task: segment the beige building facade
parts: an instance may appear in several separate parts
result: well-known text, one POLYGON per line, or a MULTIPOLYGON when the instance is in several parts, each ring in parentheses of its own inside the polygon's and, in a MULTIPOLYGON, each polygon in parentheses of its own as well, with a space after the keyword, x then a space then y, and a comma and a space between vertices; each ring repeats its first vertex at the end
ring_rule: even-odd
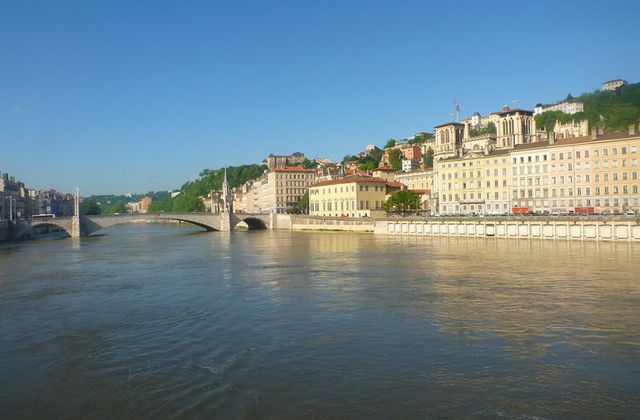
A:
POLYGON ((294 206, 307 191, 310 186, 315 183, 315 169, 306 169, 299 166, 297 167, 283 167, 277 168, 267 173, 261 181, 260 196, 260 208, 261 212, 274 213, 285 213, 294 206))
POLYGON ((595 137, 587 136, 522 144, 510 149, 497 150, 483 154, 470 152, 461 157, 453 157, 438 161, 435 185, 440 214, 563 213, 619 213, 640 211, 639 153, 640 135, 632 134, 616 133, 606 134, 595 137))
POLYGON ((385 215, 383 207, 386 200, 387 188, 385 179, 361 175, 355 175, 339 179, 320 182, 309 188, 309 214, 317 216, 340 217, 381 217, 385 215))

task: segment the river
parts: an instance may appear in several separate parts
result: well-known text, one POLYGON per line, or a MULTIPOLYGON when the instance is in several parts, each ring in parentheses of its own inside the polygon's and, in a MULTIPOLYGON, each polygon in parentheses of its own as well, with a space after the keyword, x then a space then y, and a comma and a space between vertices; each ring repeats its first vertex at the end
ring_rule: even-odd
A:
POLYGON ((145 224, 116 226, 99 237, 21 242, 0 247, 0 417, 5 418, 148 418, 181 416, 211 418, 495 418, 640 417, 640 248, 639 244, 431 237, 390 237, 367 234, 264 231, 208 233, 189 228, 145 224))

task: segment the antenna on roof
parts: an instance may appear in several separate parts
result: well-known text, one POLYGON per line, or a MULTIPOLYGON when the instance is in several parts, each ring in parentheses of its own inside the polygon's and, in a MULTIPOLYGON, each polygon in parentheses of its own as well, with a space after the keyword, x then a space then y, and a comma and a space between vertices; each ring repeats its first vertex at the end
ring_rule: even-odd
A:
POLYGON ((456 98, 453 98, 453 100, 455 108, 456 118, 456 122, 459 122, 460 106, 456 98))
POLYGON ((518 109, 518 104, 519 100, 518 99, 515 99, 511 101, 514 103, 514 109, 518 109))

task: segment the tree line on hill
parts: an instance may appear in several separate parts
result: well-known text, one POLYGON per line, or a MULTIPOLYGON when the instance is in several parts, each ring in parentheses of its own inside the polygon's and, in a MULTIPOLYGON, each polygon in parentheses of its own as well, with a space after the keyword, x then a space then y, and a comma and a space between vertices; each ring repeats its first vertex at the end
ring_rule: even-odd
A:
MULTIPOLYGON (((204 205, 199 197, 208 194, 213 190, 221 190, 224 177, 224 168, 218 169, 204 169, 200 174, 197 180, 188 182, 183 185, 180 192, 176 197, 152 202, 149 208, 149 212, 181 212, 204 211, 204 205)), ((227 167, 227 176, 228 182, 231 188, 237 187, 250 180, 257 178, 265 172, 267 166, 252 164, 250 165, 231 166, 227 167)))
POLYGON ((590 130, 596 127, 607 132, 627 131, 629 125, 640 122, 640 83, 624 85, 613 91, 595 91, 591 93, 586 93, 574 98, 570 93, 565 100, 572 102, 579 102, 584 104, 584 111, 573 114, 566 114, 561 111, 546 111, 536 116, 536 126, 548 133, 552 132, 557 120, 561 125, 569 122, 587 120, 590 130))

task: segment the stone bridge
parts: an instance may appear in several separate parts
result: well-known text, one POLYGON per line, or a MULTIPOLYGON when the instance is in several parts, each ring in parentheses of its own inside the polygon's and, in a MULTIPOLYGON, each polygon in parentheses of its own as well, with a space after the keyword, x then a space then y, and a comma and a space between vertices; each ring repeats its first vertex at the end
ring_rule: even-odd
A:
POLYGON ((41 225, 51 225, 60 227, 72 237, 88 236, 95 232, 117 224, 132 223, 143 221, 148 221, 152 222, 165 220, 172 221, 180 221, 198 226, 208 231, 230 231, 236 228, 243 221, 248 229, 271 229, 275 227, 275 214, 217 213, 145 213, 143 214, 99 215, 72 217, 64 217, 40 219, 33 219, 25 221, 21 221, 18 227, 16 239, 31 235, 33 227, 41 225))

